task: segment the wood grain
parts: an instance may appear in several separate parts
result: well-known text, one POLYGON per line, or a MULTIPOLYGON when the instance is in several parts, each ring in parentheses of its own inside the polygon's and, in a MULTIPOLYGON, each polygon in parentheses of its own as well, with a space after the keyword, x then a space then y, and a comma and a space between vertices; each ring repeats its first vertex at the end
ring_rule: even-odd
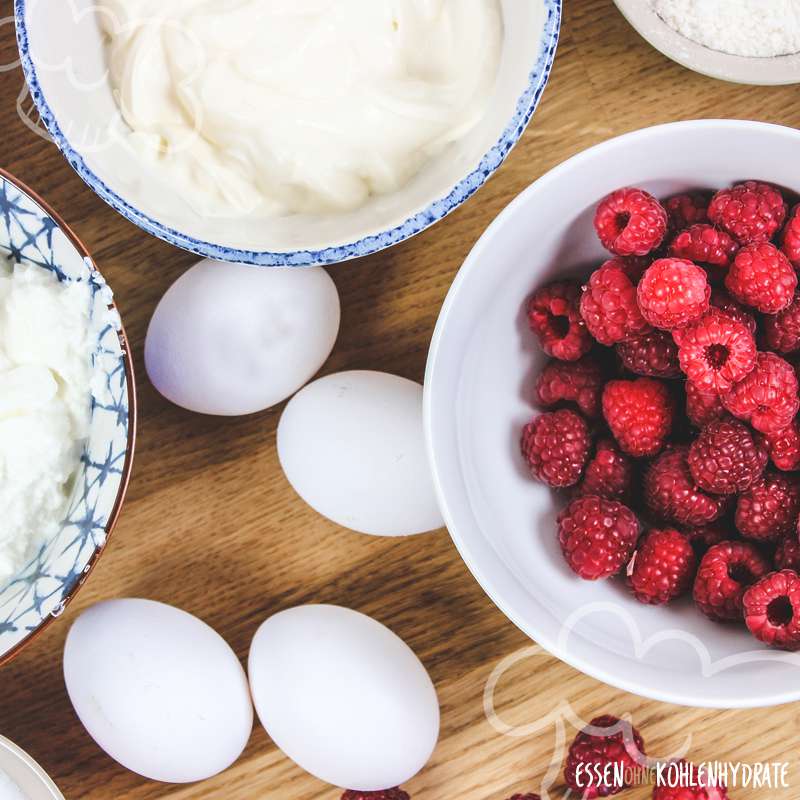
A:
MULTIPOLYGON (((65 616, 0 675, 0 731, 32 753, 52 774, 70 800, 202 800, 334 800, 338 793, 307 775, 280 754, 257 725, 242 760, 222 775, 198 786, 170 787, 148 782, 118 767, 97 748, 77 721, 64 692, 60 655, 70 622, 90 603, 113 596, 144 596, 175 604, 200 616, 221 631, 244 660, 255 628, 271 613, 294 604, 315 601, 339 603, 374 615, 406 639, 428 667, 441 695, 443 721, 441 742, 429 767, 407 787, 416 800, 502 800, 515 791, 537 791, 551 761, 558 730, 552 725, 520 739, 499 735, 485 719, 482 698, 485 682, 498 661, 531 643, 495 609, 463 565, 445 532, 399 541, 374 539, 343 531, 305 507, 286 482, 275 457, 275 430, 281 408, 238 420, 198 417, 167 404, 149 385, 142 364, 142 346, 149 317, 163 292, 196 259, 142 233, 101 202, 74 174, 52 144, 35 136, 18 118, 15 104, 23 79, 18 69, 0 74, 1 163, 51 202, 84 240, 114 288, 135 353, 141 413, 137 459, 128 500, 112 542, 84 590, 65 616)), ((429 342, 441 302, 460 264, 485 227, 520 190, 565 158, 613 135, 655 123, 698 117, 740 117, 800 126, 797 87, 767 88, 729 85, 696 75, 666 60, 636 35, 608 0, 567 0, 562 38, 551 82, 532 124, 502 170, 479 195, 434 228, 393 250, 330 270, 343 299, 341 338, 324 372, 373 367, 421 381, 429 342)), ((709 712, 650 702, 607 687, 544 655, 521 662, 501 681, 498 707, 513 723, 534 723, 567 701, 584 720, 603 712, 630 713, 655 755, 672 751, 690 734, 693 759, 792 760, 792 790, 735 791, 735 800, 786 800, 800 796, 797 762, 800 728, 797 705, 773 710, 709 712)), ((0 54, 13 54, 13 27, 0 27, 0 54)), ((651 796, 644 786, 625 795, 633 800, 651 796)), ((3 11, 11 13, 11 0, 2 0, 3 11)))

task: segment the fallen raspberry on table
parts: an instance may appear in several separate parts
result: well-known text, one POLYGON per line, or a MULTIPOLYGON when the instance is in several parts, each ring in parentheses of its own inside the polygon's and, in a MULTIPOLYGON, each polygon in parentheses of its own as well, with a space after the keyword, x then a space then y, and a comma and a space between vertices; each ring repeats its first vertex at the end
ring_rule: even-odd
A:
POLYGON ((527 312, 530 328, 538 337, 543 350, 549 355, 561 360, 570 361, 578 360, 591 349, 593 343, 579 310, 581 290, 579 284, 572 281, 558 281, 542 288, 535 292, 528 301, 527 312))
POLYGON ((782 570, 770 574, 751 586, 744 594, 743 605, 745 623, 756 639, 774 647, 790 651, 800 650, 800 576, 792 570, 782 570))
POLYGON ((705 272, 689 260, 675 258, 664 258, 654 261, 644 274, 637 288, 637 297, 642 316, 654 327, 670 330, 684 326, 703 315, 709 308, 711 291, 705 272))
POLYGON ((575 498, 558 516, 558 537, 563 554, 570 568, 583 579, 595 580, 609 577, 619 572, 630 558, 639 535, 639 523, 634 513, 626 506, 621 503, 594 496, 575 498))
POLYGON ((706 525, 690 528, 686 528, 682 531, 691 545, 696 555, 700 558, 713 546, 727 540, 735 538, 735 531, 720 521, 706 525))
POLYGON ((800 543, 796 535, 791 534, 780 540, 775 551, 774 562, 776 569, 780 570, 785 569, 789 569, 800 573, 800 543))
POLYGON ((800 470, 800 421, 796 417, 791 424, 777 433, 765 435, 771 460, 775 467, 783 471, 790 472, 800 470))
POLYGON ((798 380, 794 369, 788 362, 773 353, 758 353, 755 367, 740 381, 721 397, 723 405, 731 414, 750 423, 757 430, 768 435, 781 431, 790 424, 800 408, 798 397, 798 380))
POLYGON ((594 220, 595 229, 601 242, 605 248, 616 255, 625 256, 645 256, 657 248, 665 237, 667 225, 667 212, 653 196, 642 190, 634 188, 624 188, 616 191, 604 198, 598 205, 594 220))
POLYGON ((681 760, 665 768, 662 784, 654 786, 652 800, 730 800, 726 788, 723 784, 715 785, 707 780, 707 775, 698 771, 694 765, 681 760), (670 769, 675 769, 675 776, 671 774, 670 769))
POLYGON ((653 455, 662 449, 671 430, 673 418, 673 403, 666 386, 660 381, 650 378, 640 378, 633 380, 619 380, 607 382, 603 392, 602 403, 603 413, 610 429, 621 449, 630 455, 637 457, 653 455))
POLYGON ((712 196, 711 192, 693 192, 675 195, 667 199, 663 204, 668 215, 668 226, 671 232, 677 232, 693 225, 708 222, 708 207, 712 196))
POLYGON ((574 403, 587 417, 597 417, 600 413, 601 396, 604 382, 602 368, 595 358, 585 357, 573 362, 551 360, 544 368, 537 379, 534 390, 536 403, 543 407, 550 408, 565 402, 574 403))
POLYGON ((568 409, 543 414, 536 417, 524 427, 521 440, 521 451, 534 477, 552 487, 567 487, 576 484, 580 478, 587 461, 591 443, 587 424, 579 414, 568 409))
POLYGON ((667 522, 673 522, 688 526, 700 526, 715 521, 723 515, 728 505, 726 497, 707 494, 694 484, 687 462, 688 446, 679 445, 671 447, 652 461, 645 472, 644 481, 644 498, 647 509, 657 518, 667 522))
POLYGON ((769 242, 763 242, 746 246, 739 250, 725 278, 725 286, 733 298, 744 305, 752 307, 765 314, 776 314, 789 306, 793 300, 798 281, 794 268, 785 255, 769 242))
POLYGON ((652 330, 651 332, 631 340, 619 342, 616 346, 616 350, 624 367, 634 374, 650 377, 673 378, 682 374, 678 359, 678 348, 673 338, 668 332, 661 330, 652 330))
POLYGON ((728 189, 724 189, 716 193, 709 204, 708 215, 710 221, 728 233, 743 245, 770 240, 782 226, 787 214, 787 206, 779 190, 769 184, 753 181, 748 181, 728 189))
POLYGON ((782 353, 790 353, 800 349, 800 294, 795 294, 791 304, 778 314, 766 316, 763 321, 764 337, 767 348, 782 353))
POLYGON ((750 333, 756 335, 757 325, 755 317, 740 304, 731 297, 726 290, 719 288, 712 288, 710 300, 710 305, 724 313, 736 321, 741 323, 747 327, 750 333))
POLYGON ((726 412, 719 395, 715 392, 701 390, 694 384, 688 381, 685 385, 686 395, 686 415, 695 427, 701 428, 712 422, 725 416, 726 412))
POLYGON ((773 472, 769 472, 739 496, 735 514, 735 524, 740 533, 746 538, 762 542, 776 542, 781 538, 795 532, 800 509, 800 486, 794 476, 773 472))
POLYGON ((628 581, 636 599, 645 604, 665 604, 688 591, 692 585, 697 565, 695 553, 687 537, 676 530, 671 529, 654 530, 647 533, 640 542, 628 567, 628 581))
POLYGON ((783 232, 782 251, 795 266, 800 266, 800 204, 792 209, 783 232))
POLYGON ((757 348, 754 337, 745 325, 717 309, 711 308, 706 314, 675 333, 674 338, 679 348, 678 357, 681 368, 689 380, 702 392, 726 392, 736 383, 744 378, 756 365, 757 348))
POLYGON ((604 715, 596 718, 576 736, 568 751, 564 774, 565 782, 578 796, 587 800, 616 794, 628 786, 623 782, 617 785, 598 780, 598 774, 603 777, 606 765, 620 764, 622 774, 630 773, 634 768, 644 766, 646 762, 644 741, 638 731, 628 722, 610 715, 604 715))
POLYGON ((629 499, 631 492, 633 470, 631 460, 628 456, 621 452, 613 440, 609 439, 600 439, 597 444, 595 454, 586 466, 583 479, 576 489, 576 496, 584 496, 593 495, 607 499, 625 501, 629 499))
POLYGON ((345 791, 340 800, 410 800, 409 794, 398 788, 394 788, 386 790, 373 792, 365 792, 350 790, 345 791))
POLYGON ((679 232, 672 241, 669 248, 669 255, 676 258, 687 259, 702 267, 706 268, 707 272, 716 279, 722 280, 731 264, 735 255, 739 248, 739 244, 728 234, 708 224, 695 224, 679 232))
POLYGON ((652 329, 644 319, 638 306, 636 286, 629 275, 629 270, 621 259, 612 259, 593 272, 583 292, 580 302, 580 313, 590 334, 600 343, 609 346, 629 338, 636 338, 652 329))
POLYGON ((728 419, 713 422, 704 428, 690 447, 687 460, 692 477, 699 488, 713 494, 735 494, 747 490, 763 475, 768 459, 765 440, 742 423, 735 420, 728 419))
POLYGON ((702 559, 695 579, 693 592, 695 603, 702 612, 711 619, 719 621, 738 620, 742 618, 742 599, 746 589, 769 572, 770 566, 755 546, 745 542, 727 541, 711 547, 702 559))

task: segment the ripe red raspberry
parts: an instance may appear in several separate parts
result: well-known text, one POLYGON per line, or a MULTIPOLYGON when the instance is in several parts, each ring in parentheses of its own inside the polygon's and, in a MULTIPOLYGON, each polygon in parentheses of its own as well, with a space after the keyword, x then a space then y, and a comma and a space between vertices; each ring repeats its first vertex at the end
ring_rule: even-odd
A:
POLYGON ((768 435, 782 430, 790 424, 800 408, 798 397, 798 381, 794 370, 790 364, 775 354, 762 352, 757 355, 756 366, 740 381, 720 397, 724 406, 732 415, 749 422, 757 430, 768 435))
POLYGON ((757 349, 755 339, 746 326, 715 308, 711 308, 706 314, 675 333, 674 338, 679 348, 679 362, 682 370, 690 381, 702 392, 726 392, 736 383, 744 378, 756 365, 757 349))
POLYGON ((609 346, 626 339, 638 337, 652 329, 642 316, 637 303, 636 286, 629 276, 627 267, 623 264, 621 259, 613 259, 606 262, 590 276, 580 301, 580 312, 591 335, 600 343, 609 346))
POLYGON ((687 537, 674 529, 655 530, 647 533, 640 542, 628 567, 628 582, 635 596, 640 602, 648 604, 664 604, 685 593, 691 588, 697 566, 695 553, 687 537))
POLYGON ((782 353, 790 353, 800 349, 800 294, 796 294, 789 306, 777 314, 765 316, 763 321, 764 337, 766 345, 769 349, 782 353))
POLYGON ((689 419, 696 427, 701 428, 710 423, 725 416, 726 412, 721 400, 716 392, 705 392, 698 389, 696 385, 689 381, 685 384, 686 396, 686 412, 689 419))
POLYGON ((736 321, 742 323, 747 327, 751 334, 755 335, 757 328, 756 318, 740 304, 731 298, 729 294, 724 289, 718 288, 712 288, 710 303, 711 307, 718 309, 736 321))
POLYGON ((800 543, 796 535, 792 534, 780 540, 776 549, 774 559, 774 563, 777 570, 788 569, 792 570, 796 572, 800 572, 800 543))
POLYGON ((580 478, 588 458, 590 447, 590 438, 587 424, 579 414, 568 409, 562 409, 557 411, 539 415, 526 425, 523 431, 521 441, 521 451, 534 477, 552 487, 567 487, 576 484, 580 478))
POLYGON ((683 532, 686 537, 693 548, 696 555, 700 558, 713 546, 729 539, 735 538, 735 533, 725 524, 720 522, 716 522, 708 525, 685 529, 683 532))
POLYGON ((583 579, 595 580, 609 577, 617 573, 630 558, 639 535, 639 523, 633 512, 623 504, 594 496, 575 498, 558 516, 558 537, 563 554, 570 568, 583 579))
POLYGON ((776 542, 781 538, 795 532, 800 508, 800 486, 793 477, 779 473, 769 472, 738 497, 734 523, 743 537, 759 541, 776 542))
POLYGON ((754 181, 748 181, 730 188, 719 191, 711 200, 708 210, 709 219, 732 236, 743 245, 770 240, 781 227, 786 216, 787 206, 779 190, 767 184, 754 181))
POLYGON ((663 203, 667 212, 669 229, 673 232, 677 232, 693 225, 708 222, 708 206, 712 196, 710 192, 693 192, 672 196, 663 203))
POLYGON ((635 457, 650 456, 661 450, 672 428, 673 414, 673 403, 665 384, 652 378, 640 378, 633 380, 618 380, 608 382, 604 388, 602 400, 603 414, 613 435, 623 451, 635 457))
POLYGON ((695 603, 702 612, 711 619, 719 621, 742 619, 742 598, 747 588, 769 572, 770 566, 755 546, 745 542, 727 541, 711 547, 702 559, 696 576, 693 591, 695 603))
POLYGON ((758 640, 775 647, 790 651, 800 650, 800 576, 792 570, 782 570, 770 574, 753 585, 745 592, 743 600, 744 618, 748 629, 758 640))
POLYGON ((645 473, 644 480, 644 496, 646 507, 657 518, 666 521, 688 526, 701 526, 714 521, 723 515, 728 505, 725 497, 708 495, 695 485, 687 463, 688 446, 679 445, 668 449, 651 462, 645 473))
POLYGON ((581 291, 578 283, 571 281, 558 281, 542 288, 535 292, 528 301, 527 311, 530 328, 538 337, 544 351, 549 355, 564 361, 576 361, 588 352, 592 346, 592 339, 581 316, 579 308, 581 291))
POLYGON ((625 501, 630 497, 632 481, 632 463, 628 456, 621 452, 611 439, 602 439, 598 441, 595 454, 586 467, 583 479, 576 489, 576 496, 587 496, 592 495, 611 500, 625 501))
POLYGON ((604 247, 615 255, 626 256, 645 256, 657 248, 662 242, 665 236, 667 225, 667 212, 653 196, 643 190, 632 188, 624 188, 616 191, 605 197, 598 205, 594 220, 595 229, 604 247))
POLYGON ((600 404, 603 385, 602 369, 598 361, 590 357, 586 357, 574 362, 565 362, 552 359, 544 368, 537 379, 534 390, 536 403, 543 407, 551 408, 563 402, 573 402, 587 417, 597 417, 600 413, 600 404))
POLYGON ((711 782, 707 773, 697 770, 694 765, 681 760, 669 765, 664 768, 663 778, 653 789, 652 800, 730 800, 726 787, 722 784, 717 785, 711 782))
POLYGON ((763 475, 769 457, 764 440, 740 422, 729 419, 714 422, 705 427, 690 447, 687 460, 691 474, 698 487, 712 494, 734 494, 747 490, 763 475))
POLYGON ((658 330, 652 330, 651 332, 637 338, 619 342, 616 346, 616 350, 625 368, 636 374, 644 376, 666 378, 678 377, 681 373, 678 357, 678 348, 669 332, 658 330))
POLYGON ((796 417, 789 426, 775 434, 769 434, 765 436, 769 451, 770 458, 775 467, 783 471, 790 472, 800 470, 800 421, 796 417))
POLYGON ((722 280, 731 264, 735 255, 739 248, 739 244, 728 234, 708 224, 696 224, 684 230, 680 231, 672 241, 669 248, 669 255, 676 258, 687 259, 705 268, 710 275, 716 279, 722 280))
POLYGON ((800 266, 800 203, 794 207, 790 213, 783 233, 782 242, 782 251, 795 266, 800 266))
POLYGON ((706 274, 700 267, 685 259, 669 258, 655 260, 646 271, 638 286, 637 297, 642 316, 653 326, 667 330, 672 330, 686 325, 704 314, 709 309, 710 289, 706 274))
POLYGON ((528 793, 526 794, 516 794, 512 796, 509 800, 542 800, 538 794, 528 793))
POLYGON ((404 791, 398 788, 394 788, 386 790, 374 792, 365 792, 350 790, 345 791, 340 800, 410 800, 410 796, 404 791))
MULTIPOLYGON (((634 768, 644 766, 646 762, 644 741, 638 731, 629 722, 610 715, 603 715, 592 720, 575 738, 568 751, 564 776, 566 785, 575 792, 577 796, 586 800, 613 795, 628 787, 626 783, 616 784, 598 781, 598 776, 604 776, 608 764, 620 764, 622 774, 630 773, 634 768)), ((611 772, 618 771, 611 768, 611 772)))
POLYGON ((744 246, 737 254, 725 279, 725 285, 732 297, 744 305, 752 307, 765 314, 776 314, 791 305, 798 282, 797 276, 793 267, 784 254, 768 241, 744 246))

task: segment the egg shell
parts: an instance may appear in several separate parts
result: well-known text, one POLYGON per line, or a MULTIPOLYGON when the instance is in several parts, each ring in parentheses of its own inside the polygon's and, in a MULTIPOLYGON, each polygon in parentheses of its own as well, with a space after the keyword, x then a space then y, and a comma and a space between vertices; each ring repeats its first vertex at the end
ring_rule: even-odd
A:
POLYGON ((397 536, 421 533, 440 528, 443 524, 434 489, 424 441, 422 414, 422 387, 413 381, 383 373, 367 371, 352 371, 326 376, 310 384, 292 398, 281 417, 277 437, 278 455, 287 479, 304 501, 321 514, 342 526, 363 533, 386 536, 397 536))
POLYGON ((278 613, 262 624, 251 645, 248 668, 257 715, 276 745, 303 769, 331 785, 362 791, 378 791, 403 784, 417 774, 430 759, 439 736, 440 715, 437 694, 427 671, 407 644, 376 620, 349 609, 327 605, 307 605, 278 613))
POLYGON ((285 400, 312 378, 328 357, 337 339, 340 321, 340 305, 337 289, 323 268, 263 268, 205 260, 188 269, 164 294, 151 320, 145 343, 145 366, 151 382, 162 395, 179 406, 199 413, 227 416, 243 415, 261 411, 285 400))
POLYGON ((64 652, 64 675, 68 694, 77 714, 89 734, 104 751, 123 766, 150 779, 172 783, 186 783, 206 779, 229 767, 242 753, 253 727, 253 710, 246 675, 234 652, 218 633, 196 617, 170 606, 143 599, 117 599, 99 603, 82 613, 69 631, 64 652))

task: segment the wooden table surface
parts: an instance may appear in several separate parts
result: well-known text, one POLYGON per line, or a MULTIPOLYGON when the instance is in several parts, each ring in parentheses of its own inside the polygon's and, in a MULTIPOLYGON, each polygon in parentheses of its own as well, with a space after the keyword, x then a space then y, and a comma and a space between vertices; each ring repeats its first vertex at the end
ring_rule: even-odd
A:
MULTIPOLYGON (((442 738, 429 767, 406 787, 415 800, 503 800, 515 791, 538 791, 559 744, 555 723, 517 739, 499 734, 485 719, 482 698, 485 682, 499 661, 531 643, 494 607, 464 566, 445 531, 405 540, 378 539, 350 533, 320 517, 298 498, 285 480, 276 456, 275 431, 281 408, 237 420, 200 417, 171 406, 152 389, 143 370, 142 349, 148 320, 161 294, 196 259, 144 234, 103 203, 74 174, 53 145, 34 135, 18 118, 16 100, 24 82, 20 70, 0 72, 0 163, 44 196, 84 240, 115 291, 134 350, 140 408, 137 458, 127 503, 105 556, 68 612, 0 674, 0 731, 38 758, 70 800, 201 800, 335 800, 338 792, 304 773, 278 751, 258 724, 243 757, 224 774, 199 785, 172 787, 147 781, 114 764, 90 739, 71 710, 62 679, 61 654, 68 626, 80 611, 104 597, 142 596, 174 604, 203 618, 223 634, 244 661, 253 632, 269 614, 300 603, 338 603, 374 615, 408 641, 430 670, 442 707, 442 738)), ((688 118, 738 117, 800 126, 798 88, 738 87, 698 76, 668 61, 637 36, 608 0, 566 0, 564 27, 552 78, 530 128, 503 168, 475 198, 431 230, 387 252, 330 270, 342 298, 343 320, 339 341, 324 372, 366 367, 422 380, 428 345, 442 300, 464 257, 493 217, 529 183, 569 156, 611 136, 648 125, 688 118)), ((544 654, 518 664, 502 680, 497 693, 498 709, 514 724, 533 723, 568 703, 583 720, 604 712, 631 715, 654 755, 670 753, 689 735, 694 760, 791 761, 792 789, 735 791, 732 800, 781 800, 800 796, 800 705, 769 710, 708 712, 652 702, 606 687, 544 654)), ((0 27, 1 63, 14 61, 13 25, 0 27)), ((636 800, 651 796, 642 786, 623 796, 636 800)), ((552 797, 564 796, 558 775, 552 797)), ((11 15, 11 0, 2 0, 3 11, 11 15)), ((570 741, 575 731, 567 722, 564 734, 570 741)))

